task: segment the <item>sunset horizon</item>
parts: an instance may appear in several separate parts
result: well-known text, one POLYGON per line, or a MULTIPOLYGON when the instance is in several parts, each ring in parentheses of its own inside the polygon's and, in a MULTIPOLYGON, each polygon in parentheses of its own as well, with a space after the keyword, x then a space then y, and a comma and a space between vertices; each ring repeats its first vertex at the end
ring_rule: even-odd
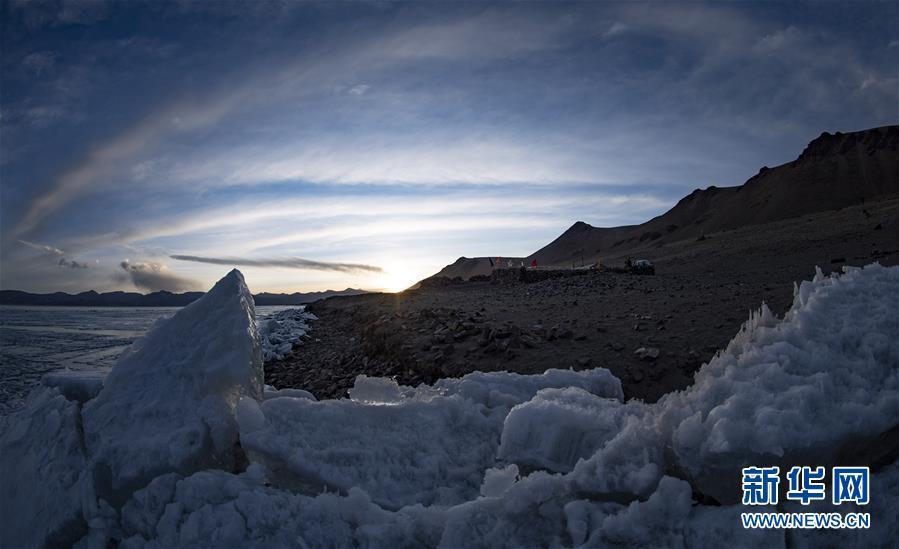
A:
POLYGON ((787 163, 821 132, 848 132, 881 125, 895 115, 897 41, 877 4, 838 5, 822 11, 809 4, 650 6, 639 4, 373 4, 259 3, 246 10, 229 3, 73 3, 57 11, 54 3, 3 3, 2 128, 3 133, 0 288, 39 292, 203 290, 233 266, 242 268, 255 291, 286 292, 354 288, 402 290, 461 257, 528 256, 579 220, 601 228, 637 224, 662 214, 695 188, 738 186, 763 167, 787 163))

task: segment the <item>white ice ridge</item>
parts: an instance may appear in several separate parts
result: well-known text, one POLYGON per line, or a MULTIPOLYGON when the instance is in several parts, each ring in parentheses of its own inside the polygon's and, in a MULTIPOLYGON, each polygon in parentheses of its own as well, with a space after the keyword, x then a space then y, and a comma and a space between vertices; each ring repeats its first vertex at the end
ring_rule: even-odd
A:
POLYGON ((318 401, 303 391, 262 388, 258 338, 249 293, 235 270, 200 301, 154 329, 114 369, 97 397, 95 382, 61 379, 33 393, 26 408, 0 425, 3 484, 0 494, 0 546, 13 546, 230 547, 532 547, 784 547, 847 546, 890 547, 899 536, 899 463, 884 465, 884 456, 895 456, 899 443, 899 268, 873 265, 800 284, 791 311, 780 321, 763 305, 723 351, 697 372, 694 385, 654 403, 622 402, 621 385, 605 368, 582 372, 550 370, 540 376, 478 372, 430 386, 403 387, 388 379, 359 377, 349 399, 318 401), (750 465, 872 465, 871 505, 851 510, 871 512, 872 530, 822 531, 743 530, 739 521, 740 467, 750 465))
POLYGON ((120 496, 120 491, 143 485, 162 471, 188 472, 210 467, 233 468, 238 458, 235 448, 238 442, 235 408, 240 397, 263 398, 263 374, 259 338, 256 327, 253 299, 240 273, 234 269, 198 301, 185 307, 170 319, 159 322, 124 354, 106 378, 103 388, 96 398, 86 403, 83 412, 85 439, 97 483, 110 498, 120 496))
POLYGON ((432 387, 411 388, 398 386, 394 380, 359 376, 348 399, 316 402, 305 398, 277 398, 266 400, 260 407, 250 402, 243 402, 238 415, 243 446, 250 456, 276 470, 289 472, 293 483, 300 481, 314 491, 328 490, 344 492, 359 486, 384 508, 396 508, 417 503, 446 505, 462 503, 477 496, 485 470, 493 466, 504 418, 512 405, 529 400, 542 388, 573 386, 586 388, 600 395, 620 400, 622 396, 620 381, 604 368, 582 372, 551 370, 542 375, 492 374, 473 373, 459 380, 445 380, 432 387), (334 437, 335 428, 342 433, 334 437))
POLYGON ((258 322, 258 328, 262 343, 263 362, 282 359, 289 354, 293 347, 309 330, 309 320, 316 320, 315 315, 298 308, 282 310, 258 322))

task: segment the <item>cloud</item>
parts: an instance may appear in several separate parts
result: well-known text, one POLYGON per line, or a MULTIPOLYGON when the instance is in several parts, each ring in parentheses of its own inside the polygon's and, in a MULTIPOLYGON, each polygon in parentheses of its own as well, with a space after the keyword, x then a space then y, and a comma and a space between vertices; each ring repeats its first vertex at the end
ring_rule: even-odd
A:
POLYGON ((173 292, 181 292, 198 288, 199 284, 195 281, 179 277, 170 271, 166 265, 149 262, 137 262, 133 263, 126 259, 120 263, 120 267, 130 276, 131 281, 135 287, 152 291, 163 290, 173 292))
POLYGON ((353 240, 359 242, 377 238, 382 243, 414 233, 451 234, 497 228, 497 223, 503 222, 502 231, 542 226, 547 220, 584 218, 595 224, 628 224, 642 221, 660 213, 681 195, 679 188, 666 185, 590 185, 560 193, 556 186, 519 188, 516 197, 494 187, 480 189, 476 195, 465 189, 451 189, 425 193, 392 187, 373 194, 369 191, 333 189, 315 197, 278 194, 278 199, 260 197, 251 190, 224 202, 204 203, 190 209, 161 216, 135 217, 135 225, 115 231, 84 234, 71 241, 81 249, 99 249, 121 245, 128 251, 118 251, 116 256, 162 257, 171 254, 174 241, 182 249, 203 249, 209 256, 310 255, 318 253, 305 245, 303 250, 275 249, 263 254, 259 248, 285 241, 315 242, 323 250, 353 240), (221 247, 223 234, 228 234, 227 247, 221 247))
POLYGON ((10 13, 21 17, 27 28, 31 30, 36 30, 46 27, 53 27, 75 25, 91 25, 105 19, 109 13, 109 9, 105 0, 80 1, 76 0, 48 0, 32 2, 11 2, 9 6, 10 13))
MULTIPOLYGON (((287 94, 291 101, 327 85, 329 80, 345 80, 348 74, 355 74, 364 63, 381 68, 388 58, 396 62, 403 59, 436 57, 465 58, 474 52, 519 51, 520 43, 530 44, 544 25, 532 20, 528 28, 508 32, 510 25, 499 13, 488 16, 462 17, 450 24, 416 25, 401 33, 354 40, 341 47, 324 62, 309 62, 310 56, 301 56, 299 61, 262 68, 247 76, 244 84, 236 87, 211 87, 200 94, 175 95, 173 100, 159 104, 141 117, 132 119, 130 125, 108 139, 93 146, 70 166, 59 171, 28 204, 12 233, 24 237, 50 215, 82 195, 99 191, 115 183, 115 176, 145 160, 145 155, 167 138, 216 124, 235 111, 245 111, 255 102, 270 102, 281 94, 287 94), (478 45, 473 41, 476 36, 494 37, 478 41, 478 45), (205 99, 196 101, 198 95, 205 99)), ((71 19, 80 14, 77 3, 60 0, 56 17, 71 19)), ((57 112, 38 110, 30 118, 41 122, 32 124, 41 127, 52 116, 59 116, 57 112)), ((349 90, 350 94, 361 95, 370 91, 371 84, 359 84, 349 90)), ((346 38, 338 33, 331 43, 344 42, 346 38)))
POLYGON ((200 128, 216 122, 233 108, 234 104, 242 94, 244 90, 236 90, 200 104, 188 101, 174 101, 144 117, 125 131, 99 146, 94 148, 77 163, 57 176, 46 190, 32 201, 25 215, 13 231, 17 234, 24 234, 32 229, 47 216, 83 193, 98 190, 97 179, 117 172, 117 168, 153 146, 166 134, 200 128))
POLYGON ((42 105, 29 108, 23 113, 25 119, 33 128, 43 128, 59 120, 70 117, 69 113, 62 107, 58 105, 42 105))
POLYGON ((68 260, 62 256, 58 261, 58 265, 62 267, 68 267, 74 269, 85 269, 89 268, 89 264, 79 262, 74 260, 68 260))
MULTIPOLYGON (((540 52, 546 56, 574 40, 564 18, 528 11, 490 9, 471 15, 414 21, 399 32, 365 33, 350 40, 339 32, 324 42, 325 61, 314 62, 315 56, 300 56, 300 60, 260 69, 242 87, 204 90, 202 103, 187 99, 159 105, 141 118, 134 117, 131 127, 96 146, 66 169, 61 169, 26 206, 13 234, 25 237, 46 218, 82 195, 114 186, 123 171, 132 171, 144 187, 163 186, 170 181, 209 174, 209 180, 229 183, 303 180, 314 182, 407 184, 436 183, 549 183, 610 181, 604 175, 610 162, 596 161, 596 147, 560 122, 562 131, 528 113, 544 112, 536 95, 524 106, 511 101, 502 108, 475 107, 476 96, 489 90, 494 97, 493 83, 445 77, 454 84, 448 92, 428 85, 429 72, 423 69, 433 59, 460 60, 469 65, 540 52), (365 107, 375 114, 360 118, 353 132, 311 132, 314 138, 293 137, 296 127, 283 128, 268 119, 255 124, 269 132, 283 131, 276 142, 290 142, 247 163, 227 161, 238 156, 232 144, 204 155, 199 146, 180 149, 177 158, 187 177, 149 177, 155 168, 147 157, 186 130, 215 125, 218 134, 231 134, 223 119, 233 111, 250 111, 256 100, 266 105, 290 102, 279 118, 302 109, 302 97, 314 97, 319 88, 332 89, 333 80, 346 83, 352 77, 357 84, 346 93, 366 96, 365 107), (455 112, 486 108, 485 115, 452 127, 455 116, 435 116, 435 102, 445 95, 448 100, 464 102, 455 112), (397 82, 390 78, 400 68, 415 76, 397 82), (201 157, 222 155, 224 162, 212 161, 207 168, 201 157), (532 127, 528 123, 494 124, 492 120, 526 121, 530 115, 532 127), (409 90, 427 90, 419 102, 409 90), (584 145, 568 146, 570 141, 584 145)), ((711 20, 700 10, 688 10, 685 19, 669 12, 661 21, 652 10, 629 15, 627 11, 613 21, 604 18, 605 33, 652 31, 677 19, 675 29, 690 37, 711 20)), ((63 114, 45 108, 30 113, 35 125, 44 125, 63 114)), ((528 90, 522 71, 514 70, 508 80, 528 90)), ((603 116, 601 137, 613 135, 617 129, 603 116)), ((562 93, 572 81, 563 74, 553 93, 562 93)), ((352 101, 334 119, 354 116, 352 101)), ((729 17, 728 29, 737 28, 746 18, 729 17)), ((553 72, 540 81, 554 81, 559 74, 553 72)), ((315 104, 314 111, 327 110, 328 105, 315 104)), ((669 89, 654 83, 652 89, 669 89)))
POLYGON ((473 14, 469 13, 456 17, 445 17, 442 21, 424 22, 391 32, 379 43, 374 43, 368 46, 376 54, 397 59, 463 60, 470 62, 518 57, 556 48, 566 35, 569 18, 562 16, 535 16, 535 12, 525 9, 492 9, 473 14))
POLYGON ((18 242, 24 245, 34 249, 55 255, 61 256, 64 255, 64 252, 58 248, 48 245, 40 244, 31 242, 24 240, 18 240, 18 242))
POLYGON ((795 50, 805 38, 802 32, 794 26, 789 26, 784 29, 778 30, 772 33, 766 34, 758 40, 754 48, 759 51, 767 53, 775 53, 787 50, 795 50))
POLYGON ((66 267, 74 269, 85 269, 89 268, 89 265, 75 260, 70 260, 65 257, 65 251, 50 245, 34 243, 26 240, 18 240, 18 242, 26 246, 53 256, 58 256, 59 258, 57 264, 61 267, 66 267))
POLYGON ((274 267, 343 272, 347 273, 363 271, 368 272, 383 272, 382 267, 362 264, 326 262, 322 262, 298 258, 283 258, 253 259, 233 257, 214 258, 185 255, 170 255, 172 259, 220 265, 233 266, 274 267))
POLYGON ((223 186, 278 182, 303 181, 320 184, 406 185, 422 186, 467 184, 546 184, 593 183, 605 180, 597 171, 597 145, 547 131, 538 136, 513 135, 510 131, 482 130, 491 134, 486 136, 468 135, 464 129, 445 128, 410 132, 402 135, 385 132, 347 136, 325 135, 312 140, 293 140, 277 143, 233 147, 225 153, 218 151, 183 161, 182 165, 156 176, 172 181, 200 182, 204 185, 223 186))
POLYGON ((40 76, 45 72, 49 71, 54 66, 56 58, 56 53, 45 51, 43 52, 34 52, 25 56, 22 62, 25 67, 36 76, 40 76))
POLYGON ((359 96, 364 95, 370 88, 370 86, 366 84, 358 84, 349 89, 348 93, 359 96))
POLYGON ((618 35, 624 32, 628 29, 627 25, 621 22, 615 22, 601 35, 605 38, 610 38, 614 36, 618 35))

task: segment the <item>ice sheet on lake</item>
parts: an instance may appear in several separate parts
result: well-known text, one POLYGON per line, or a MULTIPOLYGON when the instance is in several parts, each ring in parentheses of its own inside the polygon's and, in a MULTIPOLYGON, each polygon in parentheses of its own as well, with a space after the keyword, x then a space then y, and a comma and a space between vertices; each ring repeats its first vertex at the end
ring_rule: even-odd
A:
MULTIPOLYGON (((0 415, 14 411, 22 406, 31 389, 39 385, 46 374, 69 371, 77 377, 77 372, 88 372, 85 376, 98 376, 90 373, 95 370, 108 371, 124 351, 159 319, 169 317, 179 311, 178 307, 42 307, 0 306, 0 415)), ((256 307, 257 322, 263 335, 263 361, 281 358, 300 342, 309 329, 309 321, 315 317, 301 308, 280 306, 256 307)))
MULTIPOLYGON (((651 405, 622 401, 619 381, 602 369, 585 372, 554 370, 534 377, 494 371, 410 389, 388 380, 359 377, 349 399, 317 402, 301 394, 264 393, 256 368, 259 345, 242 284, 230 283, 202 318, 186 308, 168 323, 200 340, 191 341, 157 328, 172 340, 151 334, 114 368, 102 392, 83 406, 84 441, 78 431, 80 404, 50 386, 33 395, 27 408, 4 421, 0 442, 4 465, 17 467, 15 477, 4 476, 1 530, 27 546, 49 542, 140 547, 255 546, 479 547, 558 546, 709 546, 786 547, 784 531, 743 531, 735 496, 741 465, 773 463, 830 464, 839 455, 853 455, 853 466, 889 453, 896 437, 886 436, 899 419, 899 269, 874 265, 835 277, 819 277, 798 287, 793 309, 780 321, 764 309, 753 315, 731 344, 697 373, 694 385, 651 405), (247 468, 224 451, 238 437, 251 462, 247 468), (700 494, 724 503, 708 507, 693 500, 700 494)), ((882 467, 872 461, 872 530, 789 532, 791 546, 891 546, 898 532, 889 518, 899 512, 899 464, 882 467)))
POLYGON ((175 313, 176 308, 136 308, 34 307, 0 306, 0 414, 8 413, 22 406, 30 390, 39 385, 43 376, 50 372, 65 370, 77 371, 110 368, 122 352, 148 329, 159 318, 175 313))

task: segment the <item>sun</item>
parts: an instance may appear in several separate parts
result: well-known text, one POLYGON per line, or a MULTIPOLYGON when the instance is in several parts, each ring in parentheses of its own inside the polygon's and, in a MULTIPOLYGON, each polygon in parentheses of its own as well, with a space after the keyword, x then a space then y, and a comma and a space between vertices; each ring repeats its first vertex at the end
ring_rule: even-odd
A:
POLYGON ((369 260, 372 264, 381 266, 384 270, 371 277, 370 288, 393 293, 400 292, 410 287, 419 281, 427 277, 437 270, 429 262, 419 261, 412 261, 404 257, 387 256, 369 260))
POLYGON ((377 286, 385 291, 394 293, 402 291, 413 285, 417 280, 414 276, 407 272, 397 271, 385 271, 377 280, 377 286))

